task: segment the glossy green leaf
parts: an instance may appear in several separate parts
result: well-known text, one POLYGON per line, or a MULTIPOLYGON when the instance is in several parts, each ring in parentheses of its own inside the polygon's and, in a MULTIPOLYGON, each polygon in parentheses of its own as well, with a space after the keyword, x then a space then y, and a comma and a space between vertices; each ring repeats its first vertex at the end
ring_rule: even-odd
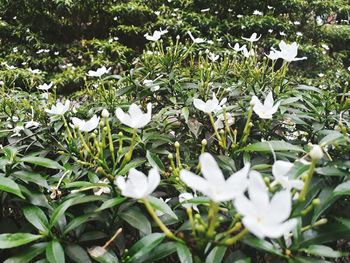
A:
POLYGON ((65 247, 65 252, 66 254, 73 262, 78 263, 90 263, 92 262, 88 254, 81 246, 74 244, 70 244, 66 246, 65 247))
POLYGON ((4 191, 15 195, 21 198, 25 199, 25 198, 22 193, 17 183, 11 179, 6 177, 0 176, 0 191, 4 191))
POLYGON ((178 242, 176 245, 176 248, 177 254, 181 263, 192 263, 193 261, 191 252, 189 248, 184 244, 178 242))
POLYGON ((36 257, 44 252, 48 243, 46 242, 41 242, 43 243, 38 243, 31 246, 23 250, 14 256, 4 261, 3 263, 27 263, 29 262, 36 257))
POLYGON ((53 160, 47 158, 41 157, 32 156, 29 156, 22 158, 20 161, 36 165, 52 169, 64 170, 64 167, 63 167, 57 162, 53 160))
POLYGON ((140 210, 135 207, 131 207, 119 214, 119 215, 125 222, 129 224, 133 227, 141 231, 144 235, 148 235, 151 234, 152 230, 151 228, 151 224, 148 219, 140 210))
POLYGON ((4 249, 21 246, 22 245, 27 244, 39 239, 43 238, 45 236, 40 235, 36 235, 28 233, 15 233, 13 234, 0 234, 0 249, 4 249))
POLYGON ((304 152, 304 150, 298 146, 288 143, 284 141, 266 141, 264 142, 260 142, 252 144, 248 146, 243 149, 244 151, 253 152, 264 152, 279 151, 287 151, 304 152))
POLYGON ((155 209, 160 211, 168 215, 177 220, 178 218, 174 212, 172 210, 167 203, 165 203, 162 199, 156 198, 152 196, 148 196, 147 199, 155 209))
POLYGON ((49 226, 48 220, 45 214, 39 207, 35 206, 28 206, 23 209, 23 211, 24 215, 29 222, 39 230, 44 232, 48 232, 49 230, 48 224, 49 226))
POLYGON ((47 245, 46 250, 46 256, 47 260, 51 263, 64 263, 65 261, 65 256, 64 251, 62 246, 58 241, 54 240, 53 240, 47 245))

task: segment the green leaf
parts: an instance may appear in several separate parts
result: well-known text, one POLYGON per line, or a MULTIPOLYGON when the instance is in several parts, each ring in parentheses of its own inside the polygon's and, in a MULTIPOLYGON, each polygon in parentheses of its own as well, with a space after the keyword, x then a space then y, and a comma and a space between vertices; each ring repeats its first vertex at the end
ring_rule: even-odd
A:
POLYGON ((285 257, 282 252, 271 243, 265 240, 261 240, 251 236, 249 237, 247 237, 242 240, 244 244, 245 244, 251 247, 265 251, 269 253, 277 255, 281 257, 285 257))
POLYGON ((49 189, 49 186, 46 179, 40 174, 38 173, 21 170, 13 173, 12 176, 17 178, 25 182, 31 182, 43 187, 49 189))
POLYGON ((49 230, 48 226, 48 222, 47 218, 45 214, 39 207, 35 206, 28 206, 23 209, 23 211, 24 215, 29 222, 39 230, 43 232, 48 232, 49 230))
POLYGON ((64 251, 62 246, 58 241, 54 240, 53 240, 47 245, 46 250, 46 256, 47 260, 51 263, 63 263, 65 262, 65 258, 64 251))
POLYGON ((147 199, 155 209, 160 211, 168 215, 176 220, 179 218, 176 215, 168 205, 161 199, 156 198, 152 196, 148 196, 147 199))
POLYGON ((41 242, 43 243, 38 243, 31 246, 25 249, 20 252, 15 256, 11 257, 4 261, 4 263, 27 263, 31 261, 31 260, 44 252, 46 247, 48 243, 46 242, 41 242))
POLYGON ((332 258, 337 258, 345 256, 348 253, 345 253, 333 250, 332 248, 327 246, 321 245, 312 245, 307 248, 308 249, 303 249, 301 250, 309 254, 316 256, 332 258))
POLYGON ((64 170, 64 167, 62 166, 57 162, 53 160, 46 158, 42 157, 29 156, 22 158, 20 161, 29 163, 40 166, 52 169, 64 170))
POLYGON ((87 252, 81 247, 79 245, 73 244, 68 244, 70 245, 65 246, 65 251, 67 256, 72 260, 77 263, 90 263, 92 262, 89 257, 87 252))
POLYGON ((43 238, 45 236, 40 235, 36 235, 28 233, 17 233, 13 234, 0 234, 0 249, 4 249, 16 247, 32 242, 39 239, 43 238))
POLYGON ((292 262, 297 263, 331 263, 330 261, 320 260, 322 259, 317 259, 309 257, 294 257, 292 262))
POLYGON ((146 157, 148 161, 153 167, 157 167, 159 171, 165 171, 165 169, 164 165, 160 159, 156 154, 151 152, 147 150, 146 157))
POLYGON ((141 231, 144 235, 148 235, 152 233, 151 225, 147 217, 139 210, 135 207, 131 207, 133 208, 129 208, 118 215, 123 219, 123 220, 135 228, 141 231))
POLYGON ((177 242, 176 247, 177 252, 179 259, 181 263, 192 263, 193 261, 191 252, 189 248, 184 244, 177 242))
POLYGON ((67 235, 66 234, 80 226, 80 225, 89 221, 91 221, 97 217, 98 215, 94 213, 89 213, 91 214, 85 214, 74 218, 66 227, 63 232, 63 235, 67 235))
POLYGON ((70 206, 74 203, 75 199, 76 198, 71 198, 64 202, 54 210, 51 216, 50 221, 50 228, 54 226, 58 221, 60 218, 70 206))
POLYGON ((123 197, 115 197, 117 198, 110 199, 104 202, 100 207, 95 210, 95 212, 99 212, 106 209, 111 208, 118 205, 122 203, 127 199, 123 197))
POLYGON ((0 176, 0 190, 3 191, 14 194, 15 195, 21 198, 25 199, 25 198, 22 193, 20 189, 18 184, 13 181, 12 179, 6 177, 0 176))
POLYGON ((212 250, 207 257, 205 261, 205 263, 213 263, 222 262, 222 260, 224 256, 227 249, 227 247, 221 246, 216 246, 216 247, 212 249, 212 250))
POLYGON ((128 256, 130 256, 130 261, 133 262, 141 259, 146 255, 153 249, 159 245, 164 239, 165 238, 165 234, 161 233, 154 233, 144 237, 133 245, 130 249, 128 253, 128 256))
POLYGON ((176 251, 176 242, 166 242, 168 243, 163 243, 158 246, 152 250, 144 257, 140 258, 140 259, 133 262, 134 263, 146 263, 161 262, 160 260, 172 254, 176 251))
POLYGON ((118 171, 116 175, 125 175, 130 169, 135 168, 139 166, 145 162, 145 159, 141 158, 137 158, 139 159, 135 159, 126 164, 122 169, 118 171))
POLYGON ((279 151, 287 151, 304 152, 304 151, 301 147, 288 143, 284 141, 267 141, 263 142, 259 142, 254 144, 252 144, 242 149, 245 151, 252 152, 264 152, 279 151))
POLYGON ((182 107, 182 114, 184 118, 186 123, 188 122, 189 116, 189 111, 188 107, 184 107, 183 109, 182 107))

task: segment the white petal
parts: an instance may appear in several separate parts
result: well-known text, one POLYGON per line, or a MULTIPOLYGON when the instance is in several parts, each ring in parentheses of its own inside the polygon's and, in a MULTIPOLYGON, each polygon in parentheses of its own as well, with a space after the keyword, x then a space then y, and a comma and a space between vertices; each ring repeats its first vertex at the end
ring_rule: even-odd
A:
POLYGON ((270 207, 266 214, 266 220, 270 223, 280 223, 286 220, 290 215, 292 206, 292 202, 291 200, 292 198, 290 192, 287 190, 283 191, 281 191, 275 194, 271 200, 270 207))
POLYGON ((205 102, 199 99, 194 99, 193 102, 194 106, 199 110, 203 111, 205 110, 205 106, 206 106, 205 102))
POLYGON ((199 160, 201 167, 201 171, 203 175, 208 181, 211 184, 220 184, 224 183, 224 177, 217 163, 212 155, 208 153, 204 153, 200 155, 199 160))
POLYGON ((209 190, 209 186, 207 181, 203 178, 189 171, 185 170, 181 170, 180 173, 180 178, 186 185, 190 187, 194 190, 197 190, 201 192, 206 195, 209 193, 210 194, 209 190))
POLYGON ((266 97, 264 102, 264 106, 267 107, 273 107, 274 102, 272 92, 270 91, 266 97))
POLYGON ((257 217, 258 215, 256 208, 253 203, 244 196, 243 195, 241 196, 236 198, 234 202, 234 205, 239 214, 243 215, 243 217, 257 217))
POLYGON ((148 180, 148 185, 147 194, 149 195, 156 189, 160 182, 160 175, 157 169, 158 168, 153 168, 149 171, 148 180))
POLYGON ((242 220, 243 224, 251 233, 255 235, 261 239, 264 239, 265 235, 264 231, 262 229, 261 223, 260 225, 255 218, 248 217, 244 217, 242 220))
POLYGON ((291 219, 282 224, 262 225, 262 230, 265 235, 266 236, 272 238, 278 238, 284 235, 289 233, 296 227, 297 223, 297 219, 291 219))
POLYGON ((269 206, 269 201, 268 190, 260 173, 255 171, 251 171, 249 175, 250 178, 249 181, 248 191, 250 200, 252 201, 254 205, 258 210, 258 211, 262 213, 266 212, 269 206))
POLYGON ((285 161, 284 161, 279 160, 275 162, 272 167, 272 173, 273 175, 276 179, 284 176, 288 174, 288 173, 292 168, 294 165, 295 164, 285 161))
POLYGON ((133 191, 138 194, 133 198, 137 198, 146 197, 147 193, 148 181, 147 176, 143 173, 133 168, 131 169, 130 170, 128 176, 128 182, 126 183, 130 183, 129 187, 133 187, 133 191))

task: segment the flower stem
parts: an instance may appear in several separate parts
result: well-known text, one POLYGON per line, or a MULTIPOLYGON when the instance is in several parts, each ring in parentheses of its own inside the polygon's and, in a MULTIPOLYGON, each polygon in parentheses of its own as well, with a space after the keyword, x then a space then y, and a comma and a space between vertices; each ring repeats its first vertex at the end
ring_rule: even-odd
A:
POLYGON ((312 160, 310 167, 308 171, 307 177, 303 188, 301 192, 299 197, 299 201, 301 202, 305 201, 305 198, 309 188, 314 172, 316 164, 316 161, 314 160, 312 160))
POLYGON ((212 125, 216 136, 218 140, 220 145, 222 144, 221 136, 220 135, 215 124, 214 119, 211 113, 209 113, 209 115, 210 121, 212 125))
POLYGON ((137 129, 133 129, 133 132, 131 142, 130 148, 128 152, 125 156, 123 163, 129 161, 131 159, 135 144, 136 141, 137 129))
POLYGON ((219 209, 219 205, 216 203, 211 201, 210 206, 208 217, 209 221, 208 231, 207 233, 208 237, 213 237, 215 233, 216 222, 217 216, 219 209))
POLYGON ((182 243, 184 243, 185 242, 181 239, 175 236, 160 219, 156 214, 153 208, 147 199, 143 198, 141 200, 144 204, 149 213, 153 219, 164 233, 167 237, 182 243))
POLYGON ((246 235, 250 232, 249 231, 248 229, 243 229, 241 232, 231 238, 230 238, 225 241, 225 245, 230 246, 235 244, 236 243, 246 235))

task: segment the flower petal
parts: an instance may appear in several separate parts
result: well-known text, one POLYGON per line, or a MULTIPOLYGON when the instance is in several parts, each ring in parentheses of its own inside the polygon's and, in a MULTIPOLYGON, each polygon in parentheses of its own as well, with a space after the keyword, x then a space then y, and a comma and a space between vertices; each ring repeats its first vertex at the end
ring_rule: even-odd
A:
POLYGON ((206 195, 210 194, 209 190, 209 186, 207 181, 203 178, 189 171, 185 170, 181 170, 180 173, 180 178, 183 182, 194 190, 197 190, 201 192, 206 195))
POLYGON ((211 184, 216 185, 220 184, 224 184, 224 177, 217 163, 212 155, 208 153, 204 153, 200 155, 199 160, 201 167, 201 171, 203 175, 208 181, 211 184))

